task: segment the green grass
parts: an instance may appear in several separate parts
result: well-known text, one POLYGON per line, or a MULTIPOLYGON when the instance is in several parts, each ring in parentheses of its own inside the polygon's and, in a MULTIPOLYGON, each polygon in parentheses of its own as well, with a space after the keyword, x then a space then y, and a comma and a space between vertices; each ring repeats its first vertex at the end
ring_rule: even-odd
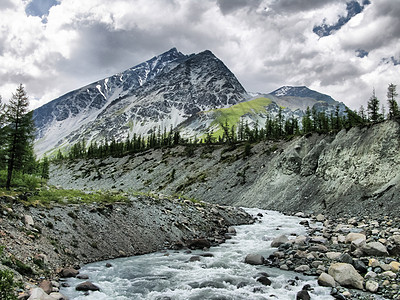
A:
POLYGON ((65 204, 69 204, 96 203, 106 204, 118 202, 128 202, 129 200, 128 196, 122 193, 106 192, 99 191, 95 192, 86 192, 78 190, 57 189, 53 189, 39 191, 39 193, 29 198, 26 204, 35 206, 39 205, 45 206, 49 206, 53 203, 65 204))
POLYGON ((272 100, 264 97, 260 97, 246 102, 242 102, 234 105, 228 108, 216 109, 212 110, 216 115, 215 120, 211 123, 211 127, 218 126, 218 128, 213 134, 214 137, 223 136, 223 130, 219 124, 223 124, 227 123, 231 129, 232 126, 237 126, 242 116, 249 113, 254 114, 265 112, 265 108, 272 103, 272 100))

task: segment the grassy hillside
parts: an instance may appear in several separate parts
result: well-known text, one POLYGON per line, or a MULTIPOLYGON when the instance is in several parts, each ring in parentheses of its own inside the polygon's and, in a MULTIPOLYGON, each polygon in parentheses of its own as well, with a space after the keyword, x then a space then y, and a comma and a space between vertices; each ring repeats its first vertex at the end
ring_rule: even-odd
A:
POLYGON ((260 97, 246 102, 242 102, 232 106, 228 108, 216 109, 212 110, 216 115, 215 120, 211 123, 211 127, 215 127, 219 129, 215 130, 213 135, 216 137, 223 135, 223 130, 220 125, 227 123, 229 127, 236 126, 240 120, 240 118, 246 114, 255 114, 265 112, 265 108, 272 103, 272 100, 264 97, 260 97))

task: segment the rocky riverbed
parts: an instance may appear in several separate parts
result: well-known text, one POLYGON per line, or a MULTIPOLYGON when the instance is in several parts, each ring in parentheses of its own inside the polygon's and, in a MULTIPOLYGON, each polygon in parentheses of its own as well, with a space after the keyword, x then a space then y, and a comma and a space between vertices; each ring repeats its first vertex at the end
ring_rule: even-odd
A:
MULTIPOLYGON (((271 246, 276 247, 276 251, 269 258, 260 258, 260 263, 285 270, 290 270, 309 275, 318 276, 318 284, 332 288, 332 295, 337 299, 400 299, 400 275, 399 271, 400 263, 399 257, 400 253, 400 218, 391 218, 387 217, 373 218, 367 216, 361 217, 346 217, 331 219, 321 214, 301 221, 308 229, 308 235, 296 236, 280 236, 271 241, 271 246)), ((310 217, 302 213, 296 213, 300 217, 310 217)))
POLYGON ((62 295, 58 294, 58 286, 57 279, 67 271, 78 268, 80 264, 119 257, 137 255, 164 249, 172 249, 186 247, 207 247, 224 242, 230 225, 247 224, 254 220, 241 209, 165 196, 157 195, 152 197, 148 196, 130 196, 130 202, 107 204, 55 204, 50 207, 34 206, 25 206, 15 197, 1 197, 0 202, 0 245, 4 246, 0 268, 11 270, 15 274, 14 278, 24 283, 24 287, 20 291, 20 299, 63 299, 62 295), (55 293, 53 298, 48 298, 48 293, 55 293), (40 286, 46 293, 36 287, 40 286))

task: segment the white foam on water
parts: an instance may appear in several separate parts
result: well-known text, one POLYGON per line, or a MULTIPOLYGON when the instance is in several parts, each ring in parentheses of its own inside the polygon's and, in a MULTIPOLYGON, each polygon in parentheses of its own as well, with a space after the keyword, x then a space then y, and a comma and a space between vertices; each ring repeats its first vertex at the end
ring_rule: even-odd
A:
POLYGON ((294 234, 299 235, 306 233, 306 229, 299 224, 300 219, 296 217, 286 216, 277 212, 254 209, 245 209, 252 215, 263 213, 261 221, 251 225, 236 226, 237 235, 218 247, 213 247, 206 253, 212 253, 214 257, 201 257, 199 261, 189 262, 190 257, 203 254, 203 251, 197 250, 187 254, 182 251, 169 251, 165 253, 155 253, 94 263, 86 265, 81 269, 79 273, 89 275, 89 280, 100 287, 101 291, 91 292, 86 296, 81 292, 75 291, 75 286, 81 282, 86 281, 74 278, 67 281, 71 286, 60 291, 71 299, 99 300, 108 299, 124 300, 129 299, 173 300, 228 299, 236 300, 259 299, 295 299, 297 293, 305 284, 309 284, 315 289, 309 292, 313 300, 334 299, 330 295, 330 288, 319 287, 314 277, 304 276, 298 273, 281 270, 264 266, 255 266, 244 263, 246 255, 252 253, 261 254, 266 258, 277 249, 270 247, 271 239, 282 234, 295 238, 294 234), (256 281, 257 273, 266 272, 272 282, 271 286, 265 286, 256 281), (288 281, 297 278, 296 285, 291 285, 288 281), (113 265, 110 269, 105 266, 108 261, 113 265))

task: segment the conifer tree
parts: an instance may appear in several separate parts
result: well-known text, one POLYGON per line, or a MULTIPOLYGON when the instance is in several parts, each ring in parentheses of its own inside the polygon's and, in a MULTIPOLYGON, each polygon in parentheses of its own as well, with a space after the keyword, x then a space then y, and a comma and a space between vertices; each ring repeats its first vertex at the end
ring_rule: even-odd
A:
POLYGON ((399 108, 396 99, 395 99, 398 94, 397 95, 396 88, 396 84, 395 86, 392 82, 388 87, 387 97, 388 101, 388 106, 389 110, 388 117, 390 119, 394 119, 398 117, 399 117, 400 113, 399 112, 399 108))
POLYGON ((42 179, 49 179, 49 161, 47 157, 48 156, 44 156, 42 161, 40 165, 40 175, 42 179))
POLYGON ((375 89, 373 89, 373 93, 368 102, 367 107, 369 118, 370 121, 372 122, 376 122, 380 120, 381 118, 381 116, 379 112, 379 101, 376 96, 375 93, 375 89))
POLYGON ((309 107, 307 107, 306 112, 302 119, 303 133, 308 133, 312 131, 313 124, 311 118, 311 112, 309 107))
POLYGON ((3 169, 5 169, 5 152, 4 154, 5 147, 5 143, 3 142, 5 139, 5 104, 2 103, 2 98, 0 95, 0 141, 2 141, 0 144, 0 170, 3 169))
POLYGON ((6 139, 7 167, 7 176, 6 189, 10 189, 13 172, 22 170, 26 161, 31 161, 33 152, 32 149, 34 130, 34 126, 32 118, 32 112, 28 111, 29 102, 24 88, 21 83, 17 89, 15 95, 14 93, 5 111, 6 133, 6 139))

